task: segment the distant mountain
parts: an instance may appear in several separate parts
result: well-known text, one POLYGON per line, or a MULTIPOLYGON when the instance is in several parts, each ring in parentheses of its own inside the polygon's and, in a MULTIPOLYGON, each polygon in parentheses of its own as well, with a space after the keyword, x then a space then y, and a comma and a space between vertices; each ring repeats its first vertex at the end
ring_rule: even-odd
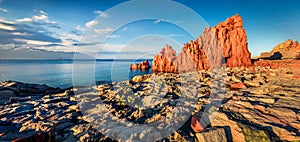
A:
MULTIPOLYGON (((0 49, 0 59, 41 59, 47 60, 50 59, 73 59, 73 58, 75 54, 74 52, 58 52, 43 50, 39 50, 33 49, 35 50, 22 49, 18 50, 8 49, 0 49)), ((92 58, 88 55, 80 53, 76 53, 77 59, 78 57, 81 59, 90 59, 92 58)))

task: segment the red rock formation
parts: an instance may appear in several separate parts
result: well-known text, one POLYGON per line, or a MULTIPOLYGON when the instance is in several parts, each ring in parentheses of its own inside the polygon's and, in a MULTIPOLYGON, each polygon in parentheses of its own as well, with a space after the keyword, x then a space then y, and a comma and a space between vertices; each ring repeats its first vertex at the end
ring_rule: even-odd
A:
POLYGON ((172 47, 168 45, 166 45, 166 47, 162 49, 160 53, 158 55, 154 56, 154 59, 152 65, 152 71, 157 72, 176 72, 177 70, 176 65, 175 67, 175 62, 174 62, 176 58, 176 51, 172 49, 172 47))
POLYGON ((291 47, 291 50, 300 50, 300 43, 299 45, 298 41, 295 41, 291 47))
POLYGON ((146 70, 151 68, 151 67, 148 60, 144 60, 146 61, 136 64, 132 64, 130 65, 130 69, 135 70, 146 70))
POLYGON ((228 67, 233 67, 246 66, 250 66, 251 64, 251 54, 248 49, 248 46, 246 33, 244 27, 243 29, 243 24, 242 17, 238 15, 232 16, 234 17, 229 18, 225 21, 214 27, 217 37, 218 41, 217 39, 218 44, 222 47, 223 55, 226 61, 228 67))
POLYGON ((220 23, 216 26, 212 28, 206 28, 201 36, 194 41, 190 41, 190 43, 185 43, 177 58, 176 56, 176 52, 169 46, 163 49, 159 54, 154 57, 153 64, 153 71, 168 72, 183 72, 199 70, 204 70, 221 67, 226 61, 228 67, 251 66, 251 54, 248 49, 247 38, 246 33, 243 27, 242 17, 238 15, 234 15, 233 17, 229 18, 224 22, 220 23), (167 50, 171 50, 171 54, 163 54, 167 50))

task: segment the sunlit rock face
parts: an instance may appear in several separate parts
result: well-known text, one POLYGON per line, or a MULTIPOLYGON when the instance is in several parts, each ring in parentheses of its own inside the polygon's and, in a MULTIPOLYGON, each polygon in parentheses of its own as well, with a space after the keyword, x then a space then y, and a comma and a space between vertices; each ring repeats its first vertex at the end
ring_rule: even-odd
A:
POLYGON ((300 59, 300 46, 298 42, 299 41, 293 41, 289 39, 284 42, 281 43, 274 47, 271 52, 265 52, 261 53, 260 57, 258 58, 263 59, 279 60, 282 59, 300 59))
POLYGON ((176 57, 176 51, 172 49, 172 47, 168 45, 164 48, 162 50, 159 54, 154 57, 152 70, 155 72, 184 72, 200 70, 205 70, 219 67, 225 64, 229 67, 234 67, 247 66, 251 65, 251 54, 248 49, 247 36, 244 28, 243 27, 243 22, 241 16, 237 15, 232 16, 234 17, 229 18, 224 22, 219 23, 217 26, 210 28, 206 28, 201 36, 196 39, 197 40, 192 40, 188 43, 184 44, 182 49, 176 57))
POLYGON ((131 64, 130 67, 131 70, 147 70, 151 68, 151 67, 148 60, 146 60, 143 62, 135 64, 131 64))

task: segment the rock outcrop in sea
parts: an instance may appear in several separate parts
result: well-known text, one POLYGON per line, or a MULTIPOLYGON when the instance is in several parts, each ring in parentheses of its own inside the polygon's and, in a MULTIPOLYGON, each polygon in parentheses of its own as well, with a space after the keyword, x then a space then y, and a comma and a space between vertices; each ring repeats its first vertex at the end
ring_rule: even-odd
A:
POLYGON ((260 57, 258 58, 262 59, 271 60, 290 59, 300 59, 300 46, 298 42, 299 41, 293 41, 289 39, 282 43, 281 43, 273 48, 271 52, 265 52, 261 53, 260 57))
POLYGON ((135 64, 131 64, 130 67, 131 70, 147 70, 151 68, 151 67, 148 60, 146 60, 143 62, 135 64))
POLYGON ((152 70, 155 72, 185 72, 199 70, 205 70, 220 67, 225 63, 229 67, 251 66, 251 54, 248 49, 247 36, 244 28, 242 19, 240 15, 234 15, 233 17, 229 18, 224 22, 219 23, 218 25, 211 28, 206 28, 201 36, 194 41, 191 40, 190 42, 185 44, 177 57, 176 55, 176 51, 172 49, 172 47, 168 45, 164 48, 162 50, 159 54, 154 57, 152 70))

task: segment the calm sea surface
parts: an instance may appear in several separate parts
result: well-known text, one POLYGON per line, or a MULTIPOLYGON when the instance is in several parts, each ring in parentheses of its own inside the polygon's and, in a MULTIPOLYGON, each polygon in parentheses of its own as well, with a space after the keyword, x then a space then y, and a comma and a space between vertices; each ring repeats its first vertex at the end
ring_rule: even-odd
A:
MULTIPOLYGON (((45 84, 49 86, 56 87, 65 88, 70 87, 74 85, 85 85, 85 83, 89 83, 92 81, 97 84, 114 81, 119 81, 131 79, 134 75, 147 74, 151 73, 151 70, 145 71, 131 71, 129 67, 131 63, 141 62, 141 60, 119 60, 115 61, 111 60, 84 61, 60 60, 0 60, 0 81, 8 80, 21 81, 19 82, 32 83, 45 84)), ((149 60, 150 64, 153 61, 149 60)))

